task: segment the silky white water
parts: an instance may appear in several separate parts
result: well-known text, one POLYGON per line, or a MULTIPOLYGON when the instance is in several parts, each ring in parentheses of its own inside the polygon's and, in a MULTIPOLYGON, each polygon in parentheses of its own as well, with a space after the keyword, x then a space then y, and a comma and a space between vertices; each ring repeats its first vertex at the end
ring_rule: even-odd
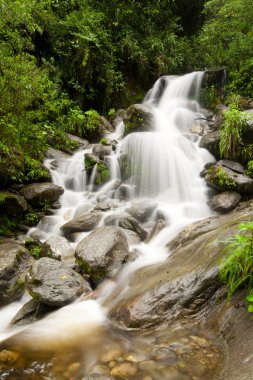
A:
MULTIPOLYGON (((64 194, 60 197, 61 208, 52 215, 42 219, 36 228, 30 230, 28 235, 37 236, 43 241, 52 236, 62 235, 60 227, 65 223, 95 208, 98 202, 108 203, 111 209, 105 212, 99 226, 103 225, 105 218, 110 215, 124 211, 135 202, 142 199, 156 201, 157 207, 150 219, 143 227, 150 231, 160 213, 166 222, 166 227, 148 243, 131 243, 130 250, 136 249, 138 257, 134 262, 126 265, 117 277, 106 282, 101 286, 97 301, 86 301, 80 300, 50 315, 43 320, 22 331, 22 339, 33 340, 35 336, 46 343, 52 334, 54 341, 62 340, 62 330, 67 339, 74 334, 83 334, 87 331, 105 323, 107 310, 120 300, 123 293, 127 291, 128 279, 136 270, 146 265, 150 265, 166 259, 169 253, 166 244, 172 239, 188 224, 196 220, 210 216, 212 212, 207 205, 207 188, 199 174, 206 163, 214 159, 206 150, 199 148, 198 144, 199 136, 191 133, 191 129, 198 124, 198 120, 201 116, 197 98, 203 76, 200 71, 180 77, 162 77, 163 90, 161 91, 161 80, 157 82, 145 99, 144 104, 151 106, 154 118, 153 129, 148 132, 131 133, 122 140, 123 127, 121 123, 115 132, 107 137, 118 141, 117 150, 105 159, 111 170, 110 181, 97 190, 94 184, 95 171, 89 180, 84 169, 84 154, 92 151, 91 147, 59 161, 53 166, 54 159, 47 159, 45 164, 50 170, 54 184, 64 187, 64 194), (115 189, 115 181, 121 180, 119 158, 122 154, 126 157, 130 170, 130 178, 126 181, 127 196, 123 200, 119 195, 119 191, 115 189), (113 305, 109 305, 106 310, 102 307, 112 294, 114 299, 113 305)), ((89 233, 76 234, 75 241, 71 243, 73 247, 89 233)), ((6 308, 9 317, 10 309, 6 308)))

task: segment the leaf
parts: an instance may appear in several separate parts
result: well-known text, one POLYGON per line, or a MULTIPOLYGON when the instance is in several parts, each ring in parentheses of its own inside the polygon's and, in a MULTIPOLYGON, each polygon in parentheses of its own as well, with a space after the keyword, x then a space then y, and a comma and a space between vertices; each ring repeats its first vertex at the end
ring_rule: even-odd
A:
POLYGON ((248 312, 253 312, 253 304, 252 304, 248 306, 248 312))
POLYGON ((253 294, 249 294, 246 298, 248 302, 253 302, 253 294))

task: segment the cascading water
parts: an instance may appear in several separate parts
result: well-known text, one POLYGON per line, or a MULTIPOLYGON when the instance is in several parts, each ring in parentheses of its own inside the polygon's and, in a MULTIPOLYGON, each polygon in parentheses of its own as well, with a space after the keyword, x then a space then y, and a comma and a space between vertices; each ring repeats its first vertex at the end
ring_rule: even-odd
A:
MULTIPOLYGON (((84 153, 91 153, 91 148, 78 152, 72 156, 60 160, 55 167, 53 158, 46 160, 45 164, 50 169, 54 183, 64 188, 64 194, 60 197, 61 208, 52 215, 44 218, 37 227, 30 230, 28 234, 37 236, 43 241, 52 236, 61 235, 61 225, 93 209, 99 201, 108 202, 112 206, 100 223, 102 225, 105 217, 126 209, 136 200, 145 199, 151 199, 157 203, 157 209, 152 218, 157 219, 158 213, 162 214, 168 225, 148 243, 137 244, 129 247, 139 253, 136 261, 125 266, 117 278, 100 286, 100 292, 97 301, 85 301, 81 300, 60 310, 41 321, 23 329, 19 339, 23 341, 32 341, 35 335, 39 337, 40 345, 47 344, 50 340, 51 334, 62 342, 61 335, 63 330, 68 331, 77 336, 81 335, 85 340, 84 324, 87 330, 106 325, 105 313, 112 305, 107 302, 113 298, 113 305, 121 298, 121 292, 127 291, 127 283, 129 276, 142 266, 149 265, 165 259, 168 254, 168 249, 164 247, 182 228, 193 221, 210 216, 212 212, 207 205, 207 189, 199 174, 205 164, 213 159, 207 151, 198 147, 198 135, 191 133, 192 127, 198 125, 198 120, 201 116, 197 98, 203 76, 202 72, 197 72, 180 77, 162 77, 155 85, 144 100, 144 104, 151 106, 154 120, 153 130, 146 132, 131 133, 121 141, 123 130, 123 124, 119 125, 116 132, 107 137, 112 140, 118 140, 118 149, 106 158, 111 171, 111 181, 106 184, 98 190, 94 191, 94 181, 95 171, 88 182, 83 163, 84 153), (126 158, 129 171, 129 177, 126 184, 129 190, 128 199, 120 200, 117 192, 114 188, 114 183, 120 179, 120 170, 119 159, 122 154, 126 158), (83 314, 87 313, 92 317, 83 319, 83 314), (74 319, 72 322, 71 311, 74 319), (106 304, 107 309, 102 308, 106 304)), ((81 233, 75 237, 75 242, 70 243, 74 246, 88 233, 81 233)), ((9 334, 12 332, 3 330, 3 333, 9 334)), ((150 228, 149 221, 144 227, 150 228)))

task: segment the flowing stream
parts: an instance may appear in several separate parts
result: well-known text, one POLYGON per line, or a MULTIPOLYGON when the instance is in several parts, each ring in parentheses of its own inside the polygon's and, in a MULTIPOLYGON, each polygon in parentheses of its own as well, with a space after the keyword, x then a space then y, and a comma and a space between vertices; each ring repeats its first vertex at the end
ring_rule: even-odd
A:
MULTIPOLYGON (((106 348, 108 344, 107 329, 110 322, 107 317, 107 313, 120 299, 127 287, 129 277, 139 268, 166 260, 169 254, 166 244, 173 238, 187 225, 195 221, 213 215, 207 204, 207 187, 199 174, 206 163, 214 159, 206 150, 198 147, 199 136, 191 131, 200 126, 198 119, 202 117, 197 100, 203 76, 202 71, 180 76, 168 76, 160 78, 144 99, 144 105, 151 106, 154 120, 152 131, 131 133, 123 139, 124 127, 122 122, 108 138, 117 141, 117 148, 106 159, 111 175, 110 181, 98 189, 94 183, 96 167, 89 179, 84 169, 84 153, 91 153, 92 147, 79 151, 72 156, 60 159, 56 165, 54 159, 47 159, 45 164, 50 170, 54 184, 64 187, 64 194, 60 197, 61 208, 52 215, 44 217, 37 226, 29 231, 29 235, 37 236, 43 241, 52 236, 62 236, 60 227, 67 222, 95 208, 99 202, 110 205, 110 210, 103 212, 104 216, 98 225, 102 226, 106 217, 123 212, 136 202, 142 201, 155 202, 157 207, 143 227, 150 231, 160 215, 165 222, 166 226, 147 243, 129 240, 130 250, 137 253, 136 261, 126 264, 117 277, 103 283, 95 300, 80 300, 53 313, 42 320, 19 330, 7 329, 6 324, 11 312, 15 313, 20 306, 19 302, 4 308, 2 314, 4 322, 0 331, 2 339, 17 333, 17 341, 32 347, 36 340, 36 351, 42 350, 46 347, 59 352, 66 343, 85 347, 82 352, 86 352, 86 367, 90 368, 96 361, 94 354, 98 346, 106 348), (119 188, 114 185, 121 181, 120 160, 121 155, 127 157, 131 177, 125 183, 126 196, 122 199, 119 188), (87 355, 87 341, 89 348, 87 355)), ((71 243, 73 248, 89 233, 77 233, 71 243)), ((111 345, 118 344, 117 340, 124 341, 124 334, 117 333, 109 339, 111 345)))

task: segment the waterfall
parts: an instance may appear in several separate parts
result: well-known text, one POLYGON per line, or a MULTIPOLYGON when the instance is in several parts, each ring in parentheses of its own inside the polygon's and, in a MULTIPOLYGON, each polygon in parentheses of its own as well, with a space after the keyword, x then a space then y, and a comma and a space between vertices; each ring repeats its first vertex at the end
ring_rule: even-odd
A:
MULTIPOLYGON (((130 134, 121 141, 124 127, 121 123, 115 132, 107 137, 112 140, 118 140, 118 146, 116 152, 112 152, 106 159, 111 170, 111 181, 98 189, 93 186, 96 168, 93 169, 92 177, 89 183, 84 167, 84 153, 91 153, 91 148, 79 151, 72 156, 61 160, 56 169, 51 160, 46 160, 45 165, 49 168, 54 183, 64 188, 64 194, 60 197, 61 208, 55 211, 53 215, 44 217, 37 226, 29 231, 29 235, 38 236, 41 240, 45 240, 51 236, 61 235, 61 226, 72 219, 94 208, 101 199, 105 202, 109 202, 114 207, 109 211, 104 213, 105 216, 124 211, 135 201, 146 199, 157 202, 157 212, 163 215, 167 223, 166 227, 148 243, 144 243, 130 246, 130 250, 135 249, 138 253, 137 258, 133 263, 127 264, 117 278, 104 284, 97 301, 80 301, 66 307, 35 324, 31 328, 27 327, 22 333, 26 340, 40 339, 40 346, 44 340, 46 345, 52 333, 55 339, 60 338, 62 329, 67 336, 66 330, 71 326, 70 331, 78 335, 82 329, 83 323, 88 331, 90 326, 104 324, 106 320, 104 307, 105 301, 114 295, 114 303, 120 299, 122 291, 126 291, 129 277, 139 268, 165 260, 168 255, 167 243, 186 225, 196 220, 210 216, 212 212, 207 205, 207 187, 199 174, 205 164, 214 158, 205 150, 198 147, 199 137, 191 133, 192 126, 197 124, 201 114, 197 99, 203 76, 201 71, 179 77, 175 76, 165 76, 158 80, 144 100, 144 104, 151 107, 154 119, 153 128, 148 132, 139 132, 130 134), (128 197, 123 200, 119 199, 113 185, 114 181, 120 180, 120 158, 123 154, 127 159, 129 170, 129 178, 125 185, 128 190, 128 197), (82 313, 76 314, 81 310, 87 310, 91 316, 93 312, 96 318, 83 318, 82 313), (87 307, 78 307, 79 302, 83 304, 88 302, 87 307), (77 324, 76 333, 73 324, 77 324), (70 313, 73 312, 73 321, 70 313)), ((76 245, 85 234, 81 234, 72 245, 76 245)), ((157 214, 152 217, 157 219, 157 214)))

